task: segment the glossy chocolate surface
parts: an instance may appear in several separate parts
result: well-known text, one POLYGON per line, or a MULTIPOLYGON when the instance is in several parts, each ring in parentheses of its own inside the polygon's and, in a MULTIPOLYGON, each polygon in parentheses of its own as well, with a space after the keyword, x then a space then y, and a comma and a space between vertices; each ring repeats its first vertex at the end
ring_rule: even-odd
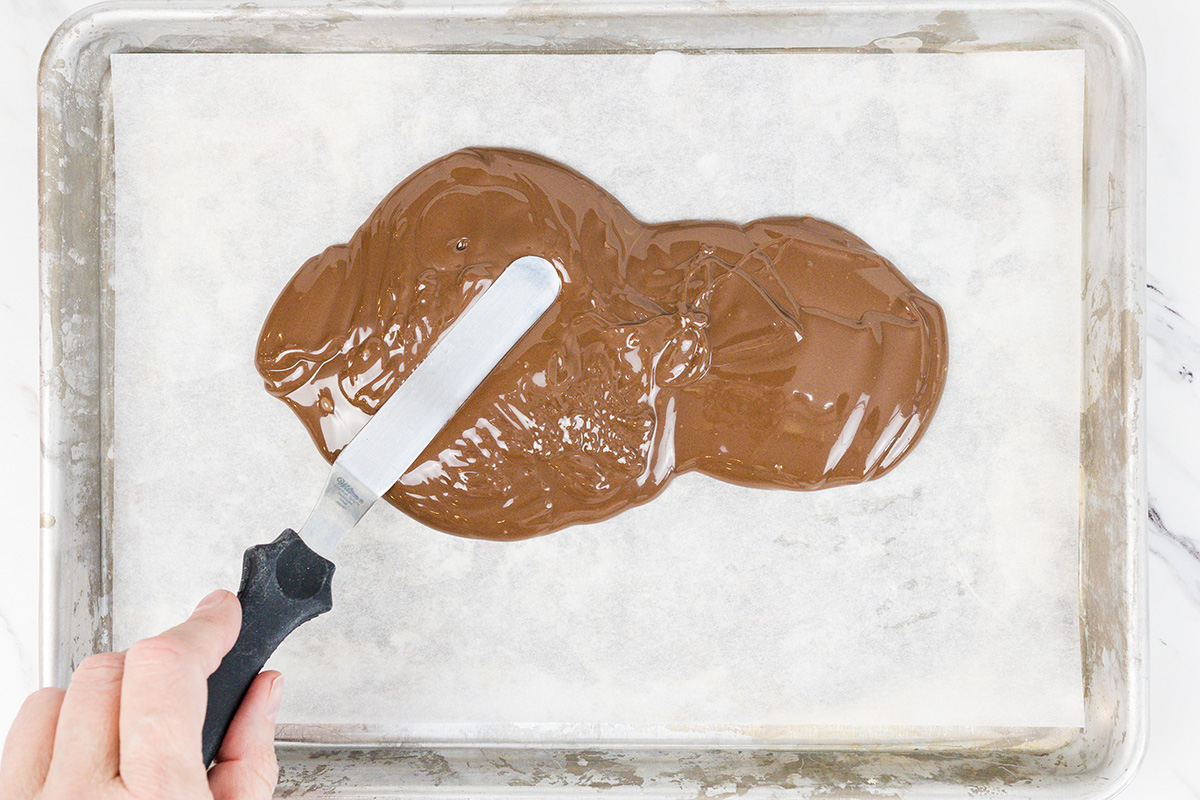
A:
POLYGON ((943 311, 870 246, 841 227, 809 217, 760 219, 745 225, 700 220, 644 225, 602 188, 561 164, 526 152, 473 148, 451 154, 418 170, 389 193, 347 244, 335 245, 304 264, 281 293, 263 326, 255 360, 268 390, 292 408, 330 462, 420 361, 443 329, 515 258, 542 255, 561 271, 565 285, 556 304, 507 356, 386 497, 392 504, 428 525, 463 536, 514 540, 609 517, 660 493, 673 475, 690 469, 749 486, 808 490, 868 480, 892 470, 919 441, 935 411, 945 382, 949 346, 943 311))

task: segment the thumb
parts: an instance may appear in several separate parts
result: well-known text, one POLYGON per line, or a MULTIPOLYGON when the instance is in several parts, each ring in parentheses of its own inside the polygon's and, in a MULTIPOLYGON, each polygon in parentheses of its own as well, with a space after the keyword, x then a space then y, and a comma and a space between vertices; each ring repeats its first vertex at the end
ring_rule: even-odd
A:
POLYGON ((209 786, 215 800, 270 800, 279 775, 274 745, 274 723, 282 696, 283 676, 275 671, 265 671, 256 676, 232 721, 216 758, 216 763, 208 772, 209 786))

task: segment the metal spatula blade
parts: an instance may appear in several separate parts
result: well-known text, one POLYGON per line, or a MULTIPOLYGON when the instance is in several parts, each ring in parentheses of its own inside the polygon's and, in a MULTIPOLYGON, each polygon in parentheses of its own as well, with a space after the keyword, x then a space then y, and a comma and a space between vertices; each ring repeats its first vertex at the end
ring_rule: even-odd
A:
POLYGON ((479 296, 440 337, 426 357, 336 458, 321 497, 299 535, 311 549, 328 558, 337 544, 378 498, 388 491, 508 352, 550 306, 562 285, 556 269, 543 258, 529 256, 514 261, 486 291, 479 296))

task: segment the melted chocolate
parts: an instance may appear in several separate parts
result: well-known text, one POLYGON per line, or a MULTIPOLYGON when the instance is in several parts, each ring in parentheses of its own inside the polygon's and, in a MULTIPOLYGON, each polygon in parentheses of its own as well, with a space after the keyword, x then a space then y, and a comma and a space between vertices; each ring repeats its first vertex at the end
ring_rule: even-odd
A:
POLYGON ((418 170, 389 194, 347 244, 335 245, 305 263, 280 295, 263 326, 255 361, 269 391, 292 407, 327 460, 332 460, 427 353, 441 332, 514 258, 541 255, 558 267, 565 283, 557 303, 506 357, 386 497, 392 504, 428 525, 463 536, 514 540, 605 518, 657 496, 676 473, 693 470, 749 486, 808 490, 868 480, 888 472, 912 449, 930 423, 946 380, 947 336, 943 311, 866 243, 836 225, 807 217, 762 219, 744 225, 716 222, 641 223, 602 188, 561 164, 519 150, 471 149, 450 154, 418 170))

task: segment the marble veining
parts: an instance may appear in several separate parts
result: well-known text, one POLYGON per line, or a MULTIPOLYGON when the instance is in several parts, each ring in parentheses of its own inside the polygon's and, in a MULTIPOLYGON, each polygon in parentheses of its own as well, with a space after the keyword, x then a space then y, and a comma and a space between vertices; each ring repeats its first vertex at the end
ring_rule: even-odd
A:
POLYGON ((1186 586, 1193 600, 1200 603, 1200 549, 1194 539, 1187 535, 1175 532, 1165 524, 1157 509, 1151 505, 1148 515, 1150 526, 1149 531, 1148 546, 1152 554, 1162 559, 1186 586))
POLYGON ((1178 297, 1169 284, 1152 277, 1147 286, 1148 419, 1149 468, 1150 476, 1147 535, 1150 552, 1162 561, 1186 590, 1191 600, 1200 604, 1200 527, 1196 522, 1194 499, 1200 486, 1200 475, 1196 463, 1196 453, 1200 451, 1200 422, 1195 411, 1200 405, 1200 387, 1196 382, 1196 373, 1200 371, 1200 327, 1177 308, 1181 301, 1196 303, 1200 298, 1192 294, 1178 297))

